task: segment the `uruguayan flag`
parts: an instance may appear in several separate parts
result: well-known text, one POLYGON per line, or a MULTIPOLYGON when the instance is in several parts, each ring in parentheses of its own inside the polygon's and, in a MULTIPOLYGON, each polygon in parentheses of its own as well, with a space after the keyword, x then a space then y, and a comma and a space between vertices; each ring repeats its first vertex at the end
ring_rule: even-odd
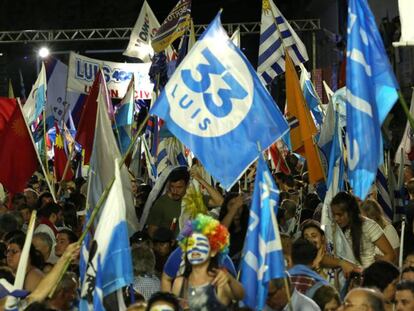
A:
POLYGON ((378 202, 381 206, 384 212, 391 221, 393 221, 394 212, 393 209, 392 202, 388 185, 388 181, 384 173, 385 169, 385 168, 382 164, 382 166, 378 168, 376 179, 377 195, 377 200, 378 202))
POLYGON ((180 65, 176 70, 150 112, 165 120, 168 129, 188 147, 201 162, 208 172, 221 183, 224 188, 230 188, 238 179, 247 167, 258 157, 257 141, 265 150, 288 130, 288 125, 277 106, 260 81, 254 70, 244 55, 232 42, 220 23, 219 13, 180 65))
POLYGON ((124 197, 125 193, 119 168, 119 162, 115 162, 115 180, 102 209, 90 249, 86 273, 82 287, 81 297, 86 300, 93 301, 93 295, 96 289, 96 280, 98 277, 98 283, 101 282, 102 294, 104 297, 127 285, 132 284, 133 280, 132 260, 130 251, 126 215, 126 203, 124 197), (102 265, 102 273, 97 276, 98 264, 98 256, 102 265))
POLYGON ((390 65, 373 15, 366 0, 350 0, 349 3, 346 83, 347 87, 347 110, 346 114, 347 122, 347 134, 348 176, 355 194, 363 200, 366 196, 376 176, 378 166, 383 162, 383 152, 381 132, 381 125, 390 110, 398 97, 396 89, 398 86, 390 65))
POLYGON ((295 65, 306 62, 308 59, 306 48, 293 29, 281 13, 273 2, 273 0, 263 0, 260 36, 258 67, 258 74, 266 83, 270 83, 273 78, 285 71, 285 50, 287 50, 295 65))
POLYGON ((46 72, 45 67, 43 62, 41 68, 41 69, 37 79, 23 107, 23 114, 28 124, 31 125, 39 116, 41 114, 46 102, 46 95, 47 85, 46 72))
POLYGON ((244 303, 248 306, 256 310, 262 310, 264 306, 267 295, 268 283, 272 278, 284 277, 284 260, 276 215, 277 211, 277 204, 279 197, 279 192, 267 166, 262 156, 259 156, 252 203, 250 213, 249 224, 243 252, 243 259, 241 269, 241 281, 245 289, 245 294, 244 303))

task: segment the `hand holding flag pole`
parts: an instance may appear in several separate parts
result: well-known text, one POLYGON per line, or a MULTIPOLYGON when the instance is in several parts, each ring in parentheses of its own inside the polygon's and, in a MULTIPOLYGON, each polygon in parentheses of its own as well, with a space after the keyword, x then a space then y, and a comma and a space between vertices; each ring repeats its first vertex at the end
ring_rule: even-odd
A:
MULTIPOLYGON (((111 180, 106 186, 103 192, 96 205, 93 209, 90 217, 88 222, 85 227, 85 229, 76 243, 79 245, 81 245, 87 234, 94 222, 96 217, 99 213, 100 209, 108 196, 113 184, 115 180, 115 174, 111 180)), ((124 164, 128 157, 129 153, 131 153, 135 144, 138 139, 143 128, 146 125, 150 115, 148 113, 147 115, 140 125, 131 142, 127 150, 120 160, 119 165, 120 169, 124 164)), ((54 287, 50 293, 48 297, 52 297, 57 287, 63 276, 66 272, 70 264, 70 260, 68 260, 65 265, 54 287)))

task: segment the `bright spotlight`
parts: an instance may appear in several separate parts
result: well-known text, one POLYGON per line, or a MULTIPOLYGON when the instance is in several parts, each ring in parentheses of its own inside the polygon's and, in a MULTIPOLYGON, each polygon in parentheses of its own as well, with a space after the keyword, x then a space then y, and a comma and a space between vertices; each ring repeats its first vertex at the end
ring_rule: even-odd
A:
POLYGON ((46 47, 41 47, 38 52, 38 54, 41 58, 45 58, 49 56, 50 52, 48 48, 46 47))

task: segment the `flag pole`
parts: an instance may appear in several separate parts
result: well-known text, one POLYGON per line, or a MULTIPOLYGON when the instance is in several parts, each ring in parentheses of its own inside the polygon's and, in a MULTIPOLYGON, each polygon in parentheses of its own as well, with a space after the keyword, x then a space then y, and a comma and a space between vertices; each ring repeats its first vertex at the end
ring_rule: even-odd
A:
MULTIPOLYGON (((46 110, 44 107, 42 115, 43 119, 43 137, 44 143, 45 161, 45 166, 46 172, 48 175, 49 177, 50 172, 49 170, 47 148, 47 144, 46 137, 47 139, 46 124, 46 110)), ((53 186, 53 182, 52 180, 52 184, 53 186)))
POLYGON ((410 113, 408 106, 405 100, 403 94, 402 96, 401 90, 397 90, 398 95, 400 103, 408 120, 410 124, 411 129, 413 129, 414 131, 414 120, 410 113))
MULTIPOLYGON (((33 145, 38 160, 42 169, 42 171, 45 177, 45 179, 51 194, 54 201, 55 202, 57 202, 55 195, 54 190, 53 190, 49 180, 44 166, 42 162, 39 154, 37 149, 32 135, 29 127, 27 123, 25 118, 23 117, 26 128, 28 131, 30 135, 29 135, 33 145)), ((23 114, 22 108, 20 103, 20 99, 18 98, 16 99, 21 113, 23 114)))
MULTIPOLYGON (((15 289, 23 289, 27 270, 28 263, 28 259, 30 255, 30 251, 34 230, 37 212, 36 210, 33 210, 31 214, 23 247, 21 251, 20 258, 23 260, 20 260, 18 265, 16 274, 14 282, 15 289)), ((3 310, 17 310, 17 306, 18 302, 17 298, 12 296, 7 296, 4 306, 6 308, 3 310)))
POLYGON ((403 261, 404 243, 405 236, 405 232, 406 220, 405 216, 402 216, 401 231, 401 237, 399 255, 399 259, 398 266, 402 271, 403 261))
POLYGON ((75 150, 75 147, 73 147, 68 156, 67 160, 63 173, 61 180, 59 181, 59 185, 57 193, 57 196, 58 198, 62 189, 62 182, 63 182, 65 178, 70 165, 73 154, 75 150))

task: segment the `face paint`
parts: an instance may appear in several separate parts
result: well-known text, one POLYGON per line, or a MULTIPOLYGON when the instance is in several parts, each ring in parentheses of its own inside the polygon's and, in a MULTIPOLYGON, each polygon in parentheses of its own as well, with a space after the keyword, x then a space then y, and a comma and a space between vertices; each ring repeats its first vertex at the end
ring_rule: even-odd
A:
POLYGON ((196 265, 204 263, 209 257, 210 249, 210 245, 208 240, 207 237, 201 234, 197 233, 193 233, 189 239, 188 245, 187 248, 187 258, 189 261, 191 265, 196 265))
POLYGON ((169 305, 164 304, 160 304, 158 305, 152 306, 150 310, 151 311, 174 311, 174 308, 169 305))

